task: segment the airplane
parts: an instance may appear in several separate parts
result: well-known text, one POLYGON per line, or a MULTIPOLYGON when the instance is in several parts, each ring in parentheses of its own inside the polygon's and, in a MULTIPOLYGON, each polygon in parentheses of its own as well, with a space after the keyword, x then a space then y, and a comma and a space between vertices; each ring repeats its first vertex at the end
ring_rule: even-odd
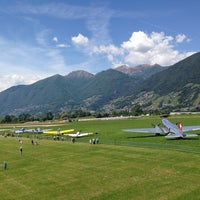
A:
POLYGON ((86 133, 80 133, 80 131, 76 132, 78 133, 72 134, 64 134, 65 136, 69 136, 73 138, 77 138, 85 136, 86 136, 94 134, 92 132, 86 133))
POLYGON ((17 130, 14 131, 14 132, 19 134, 20 133, 43 133, 43 130, 40 128, 29 129, 22 127, 24 128, 21 128, 17 130))
POLYGON ((186 131, 189 131, 200 130, 200 126, 182 126, 182 124, 183 123, 179 122, 176 124, 171 123, 170 121, 166 119, 162 119, 162 123, 163 127, 158 126, 160 125, 155 125, 154 128, 141 128, 127 129, 123 129, 124 132, 133 132, 150 133, 155 133, 153 134, 160 136, 158 135, 163 135, 164 132, 164 134, 166 139, 180 139, 193 137, 197 137, 199 135, 195 134, 186 133, 186 131))
POLYGON ((13 131, 16 133, 24 133, 25 132, 25 128, 20 128, 20 129, 13 131))

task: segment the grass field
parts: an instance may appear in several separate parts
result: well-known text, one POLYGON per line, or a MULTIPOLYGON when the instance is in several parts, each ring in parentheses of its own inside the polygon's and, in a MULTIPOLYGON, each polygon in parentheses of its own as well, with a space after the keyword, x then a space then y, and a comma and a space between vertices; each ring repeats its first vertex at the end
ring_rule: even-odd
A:
MULTIPOLYGON (((55 141, 50 138, 47 141, 46 136, 39 135, 39 139, 33 138, 40 145, 32 145, 30 138, 22 137, 23 144, 20 144, 14 137, 0 137, 0 163, 2 163, 2 167, 0 171, 0 199, 25 199, 29 200, 34 199, 70 199, 84 200, 93 199, 97 200, 114 199, 160 199, 164 200, 173 199, 199 199, 200 193, 200 142, 199 138, 195 139, 181 140, 167 140, 163 137, 156 137, 149 134, 129 133, 125 133, 120 130, 124 128, 141 127, 148 127, 161 121, 158 117, 144 117, 124 120, 89 121, 66 123, 53 127, 56 131, 59 126, 62 129, 74 128, 77 130, 98 132, 100 134, 94 136, 100 138, 100 144, 93 145, 89 144, 89 137, 79 138, 75 143, 71 143, 69 138, 65 141, 55 141), (20 145, 23 145, 23 155, 20 156, 19 149, 20 145), (6 170, 3 169, 3 162, 6 161, 8 165, 6 170)), ((181 121, 186 125, 200 125, 200 116, 177 116, 170 119, 173 122, 181 121)), ((10 128, 7 126, 3 126, 2 129, 10 128)))

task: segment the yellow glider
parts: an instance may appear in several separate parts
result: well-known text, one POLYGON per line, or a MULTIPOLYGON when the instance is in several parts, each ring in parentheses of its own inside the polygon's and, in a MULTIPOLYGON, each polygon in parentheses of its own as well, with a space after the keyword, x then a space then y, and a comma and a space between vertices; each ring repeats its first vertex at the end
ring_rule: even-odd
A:
POLYGON ((43 133, 45 134, 63 134, 67 133, 72 132, 75 130, 73 129, 67 129, 69 130, 55 131, 47 131, 43 133))

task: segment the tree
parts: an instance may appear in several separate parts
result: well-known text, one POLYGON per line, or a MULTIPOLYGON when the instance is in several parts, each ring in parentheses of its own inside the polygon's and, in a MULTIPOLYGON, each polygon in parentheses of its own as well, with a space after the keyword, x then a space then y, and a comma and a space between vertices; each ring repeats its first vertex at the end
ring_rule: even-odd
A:
POLYGON ((66 112, 62 112, 59 114, 59 118, 65 120, 69 118, 67 113, 66 112))
POLYGON ((3 123, 13 123, 14 121, 14 123, 18 122, 17 116, 16 118, 14 115, 6 115, 5 117, 1 118, 1 121, 0 122, 3 123))
POLYGON ((3 120, 4 123, 11 123, 12 121, 12 117, 10 115, 6 115, 3 120))
POLYGON ((133 115, 137 116, 143 114, 143 112, 142 108, 139 104, 135 104, 132 109, 132 111, 133 115))
POLYGON ((43 121, 50 120, 52 120, 54 118, 54 114, 53 116, 52 112, 50 112, 46 113, 47 114, 43 117, 43 121))
POLYGON ((31 114, 23 113, 24 114, 20 114, 18 117, 18 121, 20 122, 24 122, 33 121, 34 119, 34 118, 31 114))

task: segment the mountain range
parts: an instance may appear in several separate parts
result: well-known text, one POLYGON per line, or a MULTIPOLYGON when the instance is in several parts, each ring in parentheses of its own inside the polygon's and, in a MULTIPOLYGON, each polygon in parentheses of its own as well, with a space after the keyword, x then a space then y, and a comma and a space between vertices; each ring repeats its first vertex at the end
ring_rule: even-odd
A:
POLYGON ((0 92, 0 117, 9 114, 18 115, 24 113, 29 113, 35 115, 41 115, 48 112, 59 113, 63 111, 68 112, 79 109, 90 111, 103 111, 110 112, 114 110, 129 110, 134 105, 138 104, 145 110, 150 110, 168 108, 176 110, 198 109, 200 105, 200 53, 197 53, 171 66, 165 67, 157 65, 141 65, 133 67, 123 66, 114 69, 110 69, 98 73, 94 75, 88 72, 80 70, 72 72, 65 76, 57 75, 59 74, 41 80, 29 85, 20 85, 12 87, 0 92))

